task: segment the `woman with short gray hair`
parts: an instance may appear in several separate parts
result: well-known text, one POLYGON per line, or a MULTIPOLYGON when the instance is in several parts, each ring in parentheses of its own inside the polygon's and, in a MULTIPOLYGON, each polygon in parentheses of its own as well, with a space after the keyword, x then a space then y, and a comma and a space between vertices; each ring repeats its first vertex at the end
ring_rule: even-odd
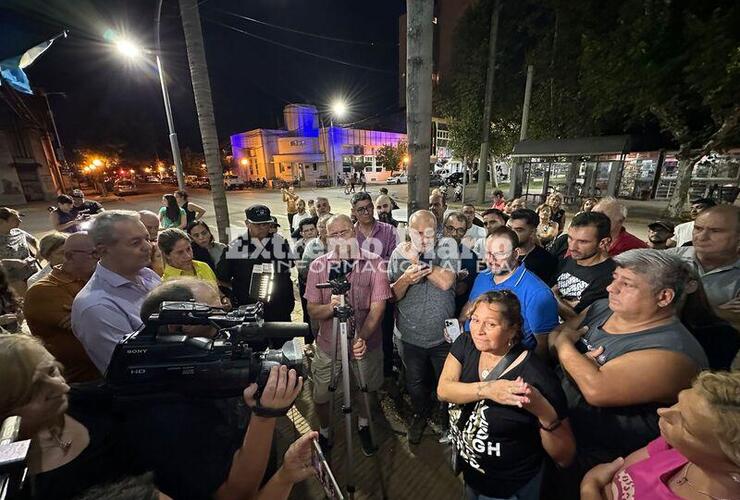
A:
POLYGON ((577 458, 578 478, 595 464, 611 461, 645 445, 658 436, 656 408, 674 403, 680 391, 689 387, 694 377, 709 365, 702 347, 676 316, 678 301, 684 293, 689 271, 680 259, 659 250, 639 249, 624 252, 614 259, 617 265, 612 282, 607 288, 608 298, 595 302, 571 324, 564 325, 550 335, 548 340, 562 367, 562 384, 568 399, 578 449, 577 458))

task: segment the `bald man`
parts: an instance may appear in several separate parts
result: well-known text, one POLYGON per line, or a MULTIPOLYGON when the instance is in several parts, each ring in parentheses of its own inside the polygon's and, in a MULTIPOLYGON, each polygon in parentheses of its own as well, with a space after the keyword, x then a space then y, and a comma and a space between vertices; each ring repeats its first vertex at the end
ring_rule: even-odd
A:
POLYGON ((157 245, 157 241, 160 223, 158 215, 148 210, 142 210, 137 213, 139 213, 140 219, 146 228, 149 235, 149 241, 152 245, 151 263, 148 267, 161 276, 163 275, 165 266, 163 257, 161 251, 157 245))
POLYGON ((416 445, 420 442, 431 408, 431 397, 436 388, 450 346, 444 336, 445 320, 455 318, 455 284, 457 272, 461 269, 457 243, 452 237, 438 239, 436 235, 437 219, 431 211, 419 210, 411 215, 409 222, 409 242, 401 243, 394 251, 389 262, 388 275, 398 311, 396 327, 400 335, 396 340, 406 371, 406 385, 411 398, 414 415, 408 431, 409 442, 416 445), (434 377, 429 376, 430 371, 434 372, 434 377))
POLYGON ((51 272, 36 283, 28 290, 24 304, 24 314, 32 334, 42 339, 47 349, 65 368, 65 377, 68 382, 85 382, 100 378, 101 374, 91 361, 83 347, 71 330, 71 310, 74 299, 93 274, 98 260, 92 240, 84 231, 70 234, 63 245, 64 263, 53 268, 51 272))
POLYGON ((386 195, 379 195, 375 201, 375 205, 379 221, 390 224, 394 227, 398 227, 398 221, 394 219, 392 215, 392 211, 394 208, 394 203, 390 196, 386 195))
POLYGON ((613 257, 631 249, 647 248, 647 244, 627 231, 624 225, 627 215, 627 208, 625 204, 619 200, 610 196, 602 198, 594 207, 592 211, 602 213, 610 219, 611 227, 611 243, 608 250, 609 256, 613 257))
MULTIPOLYGON (((346 297, 349 305, 354 309, 354 338, 352 342, 351 367, 354 376, 361 369, 372 406, 377 406, 375 394, 383 382, 383 357, 381 323, 387 300, 392 297, 382 258, 366 250, 360 249, 351 219, 345 215, 334 215, 327 222, 327 253, 315 259, 308 270, 305 297, 308 303, 309 317, 320 324, 316 339, 317 347, 311 367, 313 386, 313 398, 320 425, 320 443, 324 451, 329 449, 330 396, 329 389, 332 374, 331 365, 336 341, 333 328, 334 307, 340 304, 340 298, 332 294, 329 288, 318 289, 315 285, 327 282, 339 273, 346 275, 351 287, 346 297)), ((362 403, 359 407, 358 432, 363 453, 368 457, 376 453, 376 447, 371 438, 367 411, 362 403)))

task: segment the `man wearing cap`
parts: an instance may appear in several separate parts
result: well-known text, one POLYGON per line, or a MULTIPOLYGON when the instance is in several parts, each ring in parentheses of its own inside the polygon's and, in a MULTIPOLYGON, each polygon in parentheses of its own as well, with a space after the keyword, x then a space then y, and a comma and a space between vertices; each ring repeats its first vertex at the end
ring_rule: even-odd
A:
POLYGON ((274 222, 268 207, 259 203, 245 209, 247 232, 233 240, 225 251, 224 256, 217 266, 217 275, 220 280, 232 283, 232 302, 235 306, 254 303, 261 300, 264 304, 264 320, 269 321, 290 321, 294 303, 294 293, 290 273, 294 260, 288 242, 279 234, 269 235, 274 222), (253 279, 259 279, 258 270, 254 268, 260 264, 262 273, 273 273, 268 297, 258 296, 257 292, 250 294, 250 285, 253 279))
POLYGON ((80 214, 85 215, 94 215, 104 211, 103 207, 99 202, 90 200, 85 200, 84 193, 81 189, 74 189, 71 194, 73 205, 71 212, 76 219, 80 214))
POLYGON ((668 248, 667 243, 670 238, 674 235, 674 224, 668 221, 658 220, 648 225, 648 247, 654 249, 663 250, 668 248))

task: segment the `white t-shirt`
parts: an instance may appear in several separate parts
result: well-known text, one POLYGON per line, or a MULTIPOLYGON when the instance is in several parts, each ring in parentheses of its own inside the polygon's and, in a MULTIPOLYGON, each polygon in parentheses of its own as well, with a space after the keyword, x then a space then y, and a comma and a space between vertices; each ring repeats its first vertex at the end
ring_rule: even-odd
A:
POLYGON ((694 225, 694 220, 689 222, 683 223, 675 226, 674 230, 674 234, 672 238, 676 242, 676 246, 679 247, 688 242, 692 241, 692 236, 694 225))

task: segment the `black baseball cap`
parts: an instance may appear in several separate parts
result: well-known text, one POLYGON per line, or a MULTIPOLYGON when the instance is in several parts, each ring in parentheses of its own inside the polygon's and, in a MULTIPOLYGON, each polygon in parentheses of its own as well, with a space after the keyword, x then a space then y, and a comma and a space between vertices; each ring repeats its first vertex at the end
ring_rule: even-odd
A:
POLYGON ((272 219, 270 210, 267 206, 260 204, 255 204, 257 205, 252 205, 245 210, 246 218, 248 223, 258 224, 271 223, 272 219))
POLYGON ((674 224, 668 221, 662 220, 658 220, 653 222, 648 225, 648 228, 652 228, 656 226, 658 226, 662 227, 668 231, 672 233, 674 232, 674 228, 675 228, 674 224))

